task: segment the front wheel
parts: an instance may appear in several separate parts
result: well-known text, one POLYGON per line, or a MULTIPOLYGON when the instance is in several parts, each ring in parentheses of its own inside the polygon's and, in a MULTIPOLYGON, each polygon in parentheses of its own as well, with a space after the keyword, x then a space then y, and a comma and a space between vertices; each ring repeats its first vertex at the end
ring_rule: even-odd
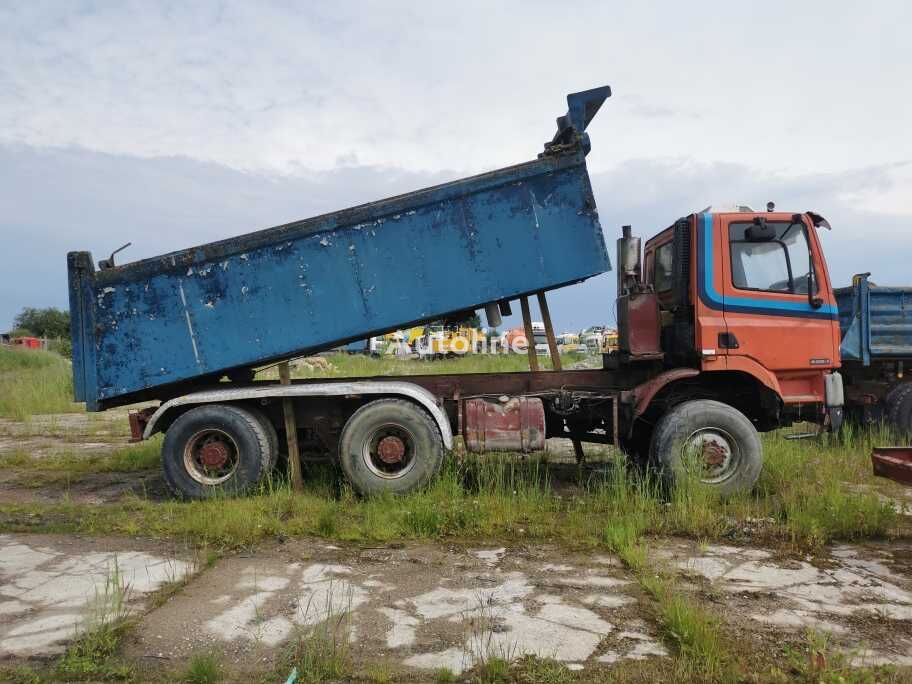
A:
POLYGON ((443 445, 439 429, 429 414, 417 405, 404 400, 384 398, 373 401, 359 408, 349 419, 343 429, 340 440, 339 455, 342 468, 354 489, 364 496, 383 493, 406 494, 428 483, 438 471, 443 461, 443 445))
POLYGON ((670 485, 690 476, 723 495, 750 490, 758 480, 762 467, 762 447, 758 433, 751 422, 739 411, 721 402, 709 400, 695 400, 682 403, 674 407, 659 420, 653 435, 650 452, 652 462, 660 466, 664 478, 670 485))

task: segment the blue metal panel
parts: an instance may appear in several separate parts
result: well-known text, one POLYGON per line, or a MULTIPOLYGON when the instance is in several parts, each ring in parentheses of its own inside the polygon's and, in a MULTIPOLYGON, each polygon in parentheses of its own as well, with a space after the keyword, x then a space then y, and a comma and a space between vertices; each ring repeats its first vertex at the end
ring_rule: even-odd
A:
POLYGON ((843 360, 861 361, 865 366, 878 359, 902 359, 912 357, 912 288, 880 287, 869 284, 866 273, 853 277, 853 286, 836 290, 842 336, 841 353, 843 360))
POLYGON ((78 394, 92 410, 122 403, 147 390, 220 375, 228 369, 251 366, 304 353, 310 353, 490 302, 573 283, 606 271, 610 267, 585 164, 582 132, 531 162, 382 201, 95 273, 88 253, 70 254, 71 308, 74 315, 74 376, 78 394))

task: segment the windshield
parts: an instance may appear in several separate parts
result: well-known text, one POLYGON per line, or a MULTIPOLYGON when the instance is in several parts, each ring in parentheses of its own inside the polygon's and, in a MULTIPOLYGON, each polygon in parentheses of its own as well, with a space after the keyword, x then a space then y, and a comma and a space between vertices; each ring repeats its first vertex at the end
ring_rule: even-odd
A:
POLYGON ((732 223, 729 228, 732 270, 732 283, 736 288, 796 294, 807 294, 810 256, 806 230, 803 224, 784 222, 767 222, 768 228, 772 229, 770 239, 761 241, 748 240, 753 223, 732 223))

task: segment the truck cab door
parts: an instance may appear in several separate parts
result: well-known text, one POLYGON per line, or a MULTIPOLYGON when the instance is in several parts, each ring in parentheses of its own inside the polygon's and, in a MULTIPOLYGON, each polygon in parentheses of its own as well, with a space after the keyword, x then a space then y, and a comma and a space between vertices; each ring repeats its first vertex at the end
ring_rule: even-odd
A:
POLYGON ((702 292, 709 300, 721 305, 725 322, 724 346, 726 367, 730 370, 744 370, 758 375, 757 365, 776 379, 785 403, 795 404, 820 402, 823 397, 823 370, 838 367, 838 316, 826 267, 813 226, 805 216, 781 213, 755 214, 704 214, 698 217, 698 230, 703 230, 705 264, 721 264, 721 280, 710 275, 705 278, 702 292), (718 246, 719 254, 710 254, 705 248, 708 239, 718 246))

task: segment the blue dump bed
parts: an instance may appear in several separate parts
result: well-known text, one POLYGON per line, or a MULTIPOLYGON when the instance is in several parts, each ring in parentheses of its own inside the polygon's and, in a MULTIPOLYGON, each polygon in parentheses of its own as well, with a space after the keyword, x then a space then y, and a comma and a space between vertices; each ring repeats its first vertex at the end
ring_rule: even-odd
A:
POLYGON ((852 286, 835 290, 842 334, 841 355, 843 362, 860 362, 865 365, 881 360, 899 360, 912 359, 912 287, 879 287, 870 283, 867 278, 868 274, 854 276, 852 286))
POLYGON ((569 114, 558 119, 558 133, 536 160, 396 197, 120 266, 95 270, 90 252, 72 252, 68 258, 75 397, 94 411, 142 399, 171 397, 202 382, 213 382, 227 372, 326 349, 383 332, 525 294, 560 287, 605 272, 610 266, 584 159, 590 145, 584 130, 610 91, 605 87, 568 96, 569 114))

